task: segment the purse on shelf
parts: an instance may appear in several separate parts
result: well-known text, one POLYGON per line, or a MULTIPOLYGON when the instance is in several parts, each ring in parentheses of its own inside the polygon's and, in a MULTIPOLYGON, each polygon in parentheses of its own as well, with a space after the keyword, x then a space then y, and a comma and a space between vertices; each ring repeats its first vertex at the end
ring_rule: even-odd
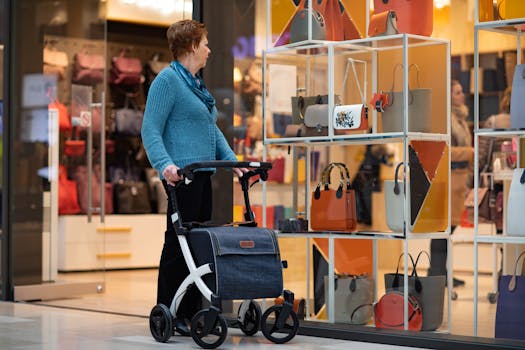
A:
MULTIPOLYGON (((336 323, 346 323, 360 325, 367 324, 371 319, 373 315, 374 281, 368 274, 354 275, 336 275, 334 282, 335 286, 334 295, 334 319, 336 323)), ((324 276, 324 294, 328 299, 328 276, 324 276)), ((327 317, 330 318, 330 313, 327 317)))
POLYGON ((312 40, 325 40, 326 36, 326 29, 324 19, 321 13, 312 8, 311 12, 307 7, 307 1, 305 0, 302 9, 295 13, 290 24, 290 43, 293 43, 308 40, 308 30, 309 16, 311 16, 312 30, 312 40))
POLYGON ((406 33, 427 36, 431 36, 433 29, 433 11, 434 7, 433 0, 374 0, 374 9, 376 13, 379 13, 392 10, 396 13, 397 19, 397 26, 400 33, 406 33))
POLYGON ((49 110, 53 109, 57 110, 58 116, 59 127, 59 131, 70 131, 72 127, 70 118, 67 107, 59 101, 57 100, 59 99, 54 99, 48 106, 49 110))
POLYGON ((102 83, 104 80, 105 60, 103 55, 88 53, 87 49, 83 49, 82 51, 75 54, 74 66, 73 70, 72 81, 74 84, 85 85, 94 85, 102 83))
POLYGON ((505 20, 515 18, 521 18, 525 17, 525 2, 522 0, 497 0, 497 12, 499 19, 505 20))
MULTIPOLYGON (((422 255, 426 255, 430 262, 430 255, 425 251, 420 251, 415 260, 409 255, 409 260, 412 264, 412 271, 409 270, 408 280, 409 294, 413 296, 418 300, 420 308, 423 309, 421 330, 426 331, 435 330, 440 327, 443 321, 446 278, 446 275, 420 276, 417 272, 417 266, 422 255)), ((387 291, 394 290, 404 292, 404 273, 399 273, 401 259, 405 254, 401 254, 398 260, 397 268, 395 273, 386 273, 384 276, 385 288, 387 291)))
POLYGON ((77 184, 74 180, 69 180, 67 176, 67 170, 65 166, 61 165, 59 167, 58 192, 58 211, 59 215, 63 215, 78 214, 81 210, 78 201, 78 193, 77 184))
POLYGON ((112 59, 110 75, 110 84, 113 85, 126 88, 135 88, 139 86, 141 82, 142 78, 142 66, 141 62, 138 58, 134 57, 129 57, 125 56, 125 50, 122 50, 119 56, 114 56, 112 59))
POLYGON ((510 106, 510 112, 511 118, 510 123, 511 128, 525 129, 525 99, 522 97, 525 96, 525 64, 520 64, 515 66, 513 78, 512 83, 512 90, 510 106))
POLYGON ((64 141, 64 155, 72 157, 80 157, 85 154, 86 146, 86 141, 80 139, 80 133, 78 127, 75 127, 72 131, 70 137, 64 141))
POLYGON ((386 222, 389 229, 395 232, 404 232, 405 226, 405 207, 404 202, 406 197, 405 194, 406 189, 405 188, 404 181, 399 181, 398 177, 400 168, 405 163, 401 162, 396 166, 394 178, 393 180, 385 180, 383 183, 385 195, 384 194, 385 202, 386 222))
MULTIPOLYGON (((381 328, 404 330, 404 293, 396 290, 390 290, 385 293, 373 307, 374 315, 375 327, 381 328)), ((408 297, 408 330, 413 331, 420 331, 423 323, 423 314, 421 306, 418 300, 414 296, 409 294, 408 297)))
POLYGON ((57 76, 58 80, 63 80, 66 75, 66 70, 69 64, 67 53, 62 51, 57 50, 54 45, 50 45, 43 48, 43 74, 53 74, 57 76))
MULTIPOLYGON (((317 95, 315 96, 294 96, 291 98, 292 108, 292 121, 294 124, 287 125, 285 131, 285 136, 290 137, 313 136, 328 136, 328 119, 329 115, 328 102, 328 95, 317 95)), ((334 97, 334 104, 340 104, 340 97, 336 94, 334 97)))
MULTIPOLYGON (((355 60, 351 58, 348 58, 342 84, 342 95, 345 99, 346 84, 350 67, 352 67, 353 74, 357 88, 362 102, 358 104, 342 105, 335 105, 333 113, 333 125, 335 134, 351 134, 357 132, 367 132, 369 128, 368 123, 368 108, 366 104, 366 100, 361 87, 355 66, 355 60)), ((366 62, 364 62, 364 77, 366 80, 366 62)))
MULTIPOLYGON (((486 223, 495 222, 497 213, 496 212, 496 194, 494 190, 493 183, 492 174, 485 173, 480 176, 479 186, 477 190, 478 196, 477 200, 478 212, 478 221, 481 223, 486 223)), ((475 203, 474 199, 476 190, 472 188, 468 192, 464 202, 464 204, 469 222, 474 222, 474 213, 475 203)))
POLYGON ((513 175, 508 196, 507 207, 507 235, 512 236, 525 236, 525 227, 522 220, 523 211, 525 200, 525 168, 517 168, 513 170, 513 175))
MULTIPOLYGON (((408 95, 408 104, 407 108, 408 128, 407 132, 432 132, 432 90, 428 88, 420 88, 419 77, 419 67, 415 64, 411 64, 408 69, 410 70, 415 69, 417 73, 417 88, 411 89, 409 84, 408 95)), ((403 64, 395 64, 393 71, 393 77, 391 89, 388 93, 388 104, 383 105, 382 122, 383 132, 403 132, 404 128, 404 104, 403 91, 395 91, 395 79, 397 68, 403 68, 403 64)))
POLYGON ((330 163, 322 172, 321 180, 312 194, 311 202, 310 215, 311 226, 313 230, 320 231, 339 231, 352 232, 356 230, 357 223, 355 191, 351 187, 351 179, 347 168, 344 163, 330 163), (340 176, 339 184, 336 190, 329 188, 331 171, 338 167, 340 176))
POLYGON ((518 266, 520 259, 525 258, 525 252, 522 252, 515 261, 514 272, 512 275, 504 275, 500 276, 498 284, 497 303, 495 322, 495 338, 501 338, 520 339, 525 340, 525 332, 523 332, 523 326, 525 322, 525 259, 522 268, 521 275, 518 275, 518 266))
POLYGON ((114 113, 114 124, 113 131, 118 134, 122 135, 133 136, 140 136, 143 118, 143 113, 138 107, 134 99, 126 95, 125 99, 124 108, 116 109, 114 113))
POLYGON ((381 36, 398 34, 399 32, 397 28, 397 17, 394 11, 390 10, 371 15, 368 31, 368 37, 374 37, 381 36))

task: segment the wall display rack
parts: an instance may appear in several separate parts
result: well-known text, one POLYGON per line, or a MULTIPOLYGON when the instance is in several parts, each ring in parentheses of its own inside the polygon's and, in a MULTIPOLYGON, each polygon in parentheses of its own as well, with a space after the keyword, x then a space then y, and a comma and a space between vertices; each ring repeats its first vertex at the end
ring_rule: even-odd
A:
MULTIPOLYGON (((267 129, 262 130, 265 148, 283 145, 306 150, 306 169, 310 169, 309 150, 319 146, 327 148, 330 161, 341 161, 330 158, 330 149, 340 146, 395 144, 399 146, 404 164, 409 164, 410 171, 402 175, 406 200, 402 200, 402 229, 379 231, 360 229, 356 232, 312 231, 297 233, 279 233, 280 237, 298 237, 310 239, 328 239, 328 322, 335 322, 334 311, 334 250, 338 240, 371 240, 373 248, 372 273, 377 280, 377 244, 378 240, 403 239, 403 252, 408 253, 410 240, 445 238, 450 249, 450 191, 449 187, 450 169, 449 153, 450 137, 450 109, 449 105, 450 65, 450 41, 408 34, 399 34, 389 36, 360 39, 348 41, 282 45, 263 51, 263 67, 264 89, 267 93, 263 99, 263 125, 268 125, 275 111, 284 108, 286 103, 292 103, 291 113, 300 115, 285 128, 294 131, 279 135, 269 133, 267 129), (367 127, 356 130, 342 130, 336 126, 335 107, 352 109, 360 105, 368 106, 367 127), (325 100, 317 103, 318 115, 322 120, 321 125, 305 129, 306 115, 294 109, 293 105, 299 96, 307 97, 325 96, 325 100), (372 108, 371 101, 376 93, 397 98, 399 123, 394 123, 393 129, 383 122, 389 113, 382 113, 372 108), (417 157, 422 158, 434 153, 433 159, 424 160, 422 175, 433 179, 425 191, 418 187, 417 174, 417 157), (417 214, 417 199, 410 196, 415 193, 424 194, 423 209, 417 214), (428 99, 423 110, 416 106, 419 98, 428 99), (425 118, 424 126, 413 122, 416 117, 425 118), (272 75, 273 71, 288 74, 285 78, 272 75), (297 134, 297 128, 304 129, 306 133, 297 134), (430 214, 426 218, 421 213, 430 214)), ((306 171, 305 195, 297 201, 306 208, 306 217, 310 218, 311 193, 315 188, 310 171, 306 171)), ((408 256, 404 253, 404 329, 408 329, 408 285, 409 263, 408 256)), ((450 333, 450 289, 445 297, 448 301, 448 329, 450 333)), ((306 286, 306 300, 310 300, 310 287, 306 286)), ((451 271, 451 259, 449 254, 447 271, 451 271)), ((448 274, 448 285, 452 285, 452 276, 448 274)), ((264 184, 263 195, 271 184, 264 184)), ((378 301, 376 289, 374 301, 378 301)), ((307 276, 307 285, 311 279, 307 276)))
MULTIPOLYGON (((478 333, 479 286, 478 277, 479 244, 490 244, 503 247, 503 265, 500 270, 504 276, 514 273, 515 260, 523 250, 525 245, 525 236, 513 236, 508 234, 506 221, 508 214, 507 200, 513 171, 511 166, 504 165, 499 169, 493 167, 492 174, 493 180, 503 182, 503 211, 502 230, 501 234, 496 234, 495 230, 486 231, 481 228, 478 206, 474 206, 474 314, 473 332, 476 337, 478 333)), ((515 37, 517 64, 523 63, 523 54, 524 40, 523 33, 525 22, 525 18, 512 18, 512 14, 505 10, 505 15, 510 19, 500 19, 496 16, 486 16, 487 12, 481 1, 475 1, 474 43, 474 86, 478 86, 478 81, 483 78, 478 75, 480 64, 480 43, 486 33, 491 32, 503 37, 515 37)), ((474 186, 475 204, 478 200, 478 190, 480 186, 480 151, 483 138, 494 140, 495 144, 504 140, 513 139, 522 143, 525 138, 525 130, 516 128, 512 129, 510 125, 500 126, 496 128, 488 128, 483 125, 480 117, 482 113, 480 102, 481 95, 479 91, 474 89, 474 145, 475 149, 474 170, 474 186)), ((494 303, 498 301, 498 281, 494 282, 495 288, 493 293, 489 293, 489 302, 494 303)), ((522 154, 520 157, 520 147, 517 147, 515 156, 516 162, 513 166, 523 169, 522 154)), ((512 80, 512 75, 507 74, 507 80, 512 80)))

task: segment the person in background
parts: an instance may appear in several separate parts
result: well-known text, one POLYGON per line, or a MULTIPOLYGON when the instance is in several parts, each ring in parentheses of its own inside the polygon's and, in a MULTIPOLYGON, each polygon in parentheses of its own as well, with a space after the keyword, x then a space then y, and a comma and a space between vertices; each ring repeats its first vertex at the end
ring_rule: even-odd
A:
MULTIPOLYGON (((167 31, 167 41, 174 60, 156 76, 149 89, 141 133, 144 147, 151 164, 160 174, 168 196, 168 205, 165 236, 159 267, 157 293, 157 302, 169 307, 178 288, 189 272, 171 220, 174 209, 171 204, 171 192, 167 189, 183 179, 177 172, 182 167, 198 161, 223 160, 237 161, 236 157, 217 125, 217 111, 215 100, 206 88, 199 72, 205 65, 211 51, 208 47, 207 32, 205 25, 193 20, 181 20, 171 25, 167 31)), ((215 169, 204 169, 195 173, 194 180, 189 184, 182 184, 176 188, 176 197, 179 211, 184 222, 198 221, 203 222, 211 220, 212 210, 212 197, 211 176, 215 169)), ((176 331, 182 335, 189 336, 188 322, 201 307, 202 298, 197 288, 193 285, 186 293, 175 315, 174 326, 176 331)), ((247 169, 234 169, 239 178, 247 169)))
MULTIPOLYGON (((474 153, 471 131, 467 121, 468 112, 468 108, 465 103, 465 96, 461 84, 456 80, 452 80, 451 85, 451 177, 451 233, 461 223, 462 215, 465 209, 464 202, 471 176, 474 153)), ((447 255, 447 239, 432 239, 430 247, 431 255, 431 265, 428 272, 429 275, 446 275, 447 271, 446 267, 447 255)), ((454 278, 453 283, 454 287, 460 286, 466 283, 462 280, 454 278)))

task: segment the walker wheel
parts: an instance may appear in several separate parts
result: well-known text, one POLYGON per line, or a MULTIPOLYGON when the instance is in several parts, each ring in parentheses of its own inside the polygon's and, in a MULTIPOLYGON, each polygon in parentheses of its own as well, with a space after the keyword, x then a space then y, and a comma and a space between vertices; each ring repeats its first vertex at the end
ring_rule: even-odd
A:
MULTIPOLYGON (((246 335, 251 336, 257 333, 260 328, 261 316, 262 313, 258 303, 252 300, 249 305, 249 307, 244 316, 244 321, 239 324, 241 331, 246 335)), ((242 306, 240 306, 238 313, 239 317, 240 310, 242 306)))
POLYGON ((209 311, 207 308, 196 313, 191 322, 191 328, 190 333, 194 341, 201 347, 205 349, 214 349, 221 345, 225 340, 227 336, 227 323, 222 315, 217 315, 217 317, 214 325, 209 333, 204 333, 205 326, 205 322, 209 311))
POLYGON ((173 333, 173 326, 172 317, 169 308, 163 304, 158 304, 154 306, 150 313, 149 319, 150 331, 153 337, 156 341, 164 343, 167 342, 173 333))
POLYGON ((489 292, 488 295, 488 299, 491 304, 495 304, 497 301, 498 293, 496 292, 489 292))
POLYGON ((277 328, 276 323, 278 318, 283 309, 283 305, 274 305, 266 310, 261 319, 261 329, 264 336, 269 340, 277 344, 283 344, 294 338, 297 333, 299 326, 299 322, 296 313, 292 310, 282 328, 277 328))

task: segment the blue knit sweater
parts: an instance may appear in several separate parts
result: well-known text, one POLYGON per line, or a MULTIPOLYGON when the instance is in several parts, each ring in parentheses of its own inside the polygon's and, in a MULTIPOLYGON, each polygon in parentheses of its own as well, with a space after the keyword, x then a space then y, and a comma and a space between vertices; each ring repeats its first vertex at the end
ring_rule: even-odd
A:
POLYGON ((162 179, 162 172, 168 166, 174 164, 181 168, 193 162, 215 160, 227 160, 236 161, 236 157, 216 123, 217 117, 216 106, 210 112, 204 103, 197 97, 176 70, 169 66, 160 72, 154 80, 149 90, 141 132, 144 146, 151 164, 159 173, 162 179))

